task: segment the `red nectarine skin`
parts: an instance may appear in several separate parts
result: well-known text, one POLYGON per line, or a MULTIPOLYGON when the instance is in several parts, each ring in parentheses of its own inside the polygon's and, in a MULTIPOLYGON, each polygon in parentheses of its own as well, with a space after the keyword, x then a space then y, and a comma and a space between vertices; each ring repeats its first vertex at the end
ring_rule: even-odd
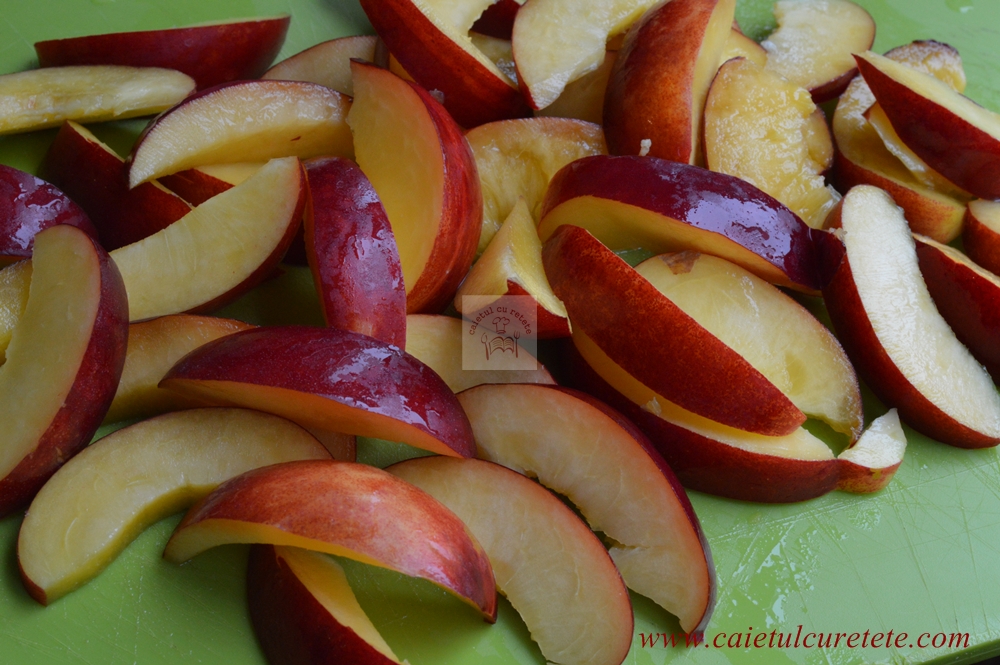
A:
POLYGON ((902 142, 932 168, 957 186, 978 197, 988 199, 1000 198, 1000 143, 987 132, 960 118, 949 110, 897 81, 860 56, 854 55, 862 74, 902 142))
POLYGON ((957 337, 984 366, 996 382, 1000 380, 1000 285, 975 271, 971 266, 960 261, 918 237, 915 237, 919 267, 935 305, 957 337))
POLYGON ((159 67, 181 71, 195 79, 198 89, 204 89, 228 81, 259 78, 267 69, 282 48, 291 18, 287 15, 274 18, 168 29, 104 34, 36 42, 34 46, 41 67, 73 65, 121 65, 141 67, 159 67))
POLYGON ((916 430, 934 439, 962 448, 982 448, 997 446, 999 441, 958 422, 946 414, 921 394, 902 373, 883 348, 865 312, 843 244, 839 240, 827 244, 823 257, 824 269, 833 276, 823 290, 823 297, 837 336, 862 379, 885 404, 898 409, 901 418, 916 430))
MULTIPOLYGON (((537 309, 537 318, 536 323, 538 339, 555 339, 568 337, 571 333, 568 319, 554 314, 540 305, 537 309)), ((524 287, 512 280, 507 280, 507 295, 533 297, 524 287)))
POLYGON ((552 179, 542 207, 542 220, 558 206, 577 197, 602 198, 645 209, 721 237, 718 242, 731 241, 766 261, 786 276, 790 285, 800 290, 815 291, 820 287, 816 266, 816 255, 811 231, 797 216, 775 199, 740 179, 688 165, 655 158, 598 155, 577 160, 560 170, 552 179))
POLYGON ((565 305, 572 325, 583 331, 606 353, 641 383, 686 409, 710 419, 744 430, 775 436, 787 434, 799 427, 807 418, 780 390, 736 352, 700 325, 589 233, 581 228, 566 225, 558 229, 543 247, 543 262, 552 289, 565 305), (663 362, 649 362, 652 349, 663 362))
POLYGON ((963 246, 965 251, 971 259, 979 265, 995 274, 1000 274, 1000 235, 976 217, 971 210, 967 209, 964 218, 964 224, 962 234, 963 246))
POLYGON ((339 329, 286 326, 246 330, 211 342, 190 353, 169 371, 160 385, 186 393, 185 384, 214 381, 249 384, 318 396, 344 406, 398 421, 442 442, 460 456, 474 457, 475 447, 471 426, 453 393, 438 375, 421 362, 398 348, 364 335, 339 329))
POLYGON ((188 527, 204 521, 232 521, 271 526, 287 534, 337 546, 407 575, 424 578, 461 596, 481 609, 487 619, 496 617, 496 590, 492 567, 484 551, 465 526, 450 510, 422 490, 380 469, 366 465, 326 460, 309 460, 283 463, 250 471, 225 482, 189 510, 175 530, 171 543, 188 527))
POLYGON ((437 90, 443 94, 445 107, 461 126, 471 128, 490 121, 531 116, 531 110, 520 91, 487 70, 466 51, 444 34, 409 0, 361 0, 361 5, 377 33, 410 76, 427 90, 437 90))
POLYGON ((67 195, 52 184, 32 175, 5 165, 0 165, 0 257, 27 258, 31 256, 34 236, 43 229, 59 224, 69 224, 77 227, 96 238, 97 232, 84 210, 67 195))
POLYGON ((605 95, 603 118, 609 153, 616 155, 640 155, 642 139, 651 140, 649 155, 684 163, 693 163, 696 150, 694 129, 701 125, 700 108, 692 96, 692 83, 704 36, 719 0, 683 0, 661 3, 647 12, 628 32, 610 75, 605 95))
MULTIPOLYGON (((218 194, 231 188, 233 185, 197 169, 188 169, 158 178, 160 184, 175 193, 193 206, 197 206, 218 194)), ((145 183, 135 188, 144 187, 145 183)))
POLYGON ((700 435, 675 425, 646 411, 613 388, 590 367, 568 340, 562 349, 567 383, 605 402, 631 419, 648 438, 684 486, 690 489, 733 499, 766 503, 786 503, 808 500, 830 492, 837 487, 839 468, 837 460, 809 461, 770 456, 742 450, 700 435))
POLYGON ((406 295, 397 247, 386 212, 369 180, 354 162, 340 158, 318 158, 305 163, 311 196, 310 210, 304 218, 306 251, 327 325, 364 334, 401 348, 406 346, 406 295))
POLYGON ((60 129, 49 149, 40 168, 42 174, 69 194, 93 219, 98 228, 103 246, 109 251, 138 241, 163 229, 190 212, 191 206, 177 196, 150 183, 144 183, 130 190, 128 186, 127 169, 123 160, 79 133, 71 123, 66 123, 60 129))
POLYGON ((250 550, 247 572, 247 603, 255 634, 270 665, 316 665, 332 661, 361 665, 388 665, 394 662, 379 652, 351 630, 338 622, 316 598, 296 575, 272 545, 253 545, 250 550))
POLYGON ((28 503, 52 474, 67 460, 88 444, 102 422, 115 394, 125 361, 128 330, 128 307, 125 286, 117 267, 100 245, 90 237, 100 262, 101 288, 100 302, 88 345, 74 382, 62 406, 34 449, 0 482, 0 518, 28 503))
POLYGON ((509 40, 511 39, 514 20, 521 5, 515 0, 499 0, 488 7, 472 26, 472 31, 501 39, 509 40))

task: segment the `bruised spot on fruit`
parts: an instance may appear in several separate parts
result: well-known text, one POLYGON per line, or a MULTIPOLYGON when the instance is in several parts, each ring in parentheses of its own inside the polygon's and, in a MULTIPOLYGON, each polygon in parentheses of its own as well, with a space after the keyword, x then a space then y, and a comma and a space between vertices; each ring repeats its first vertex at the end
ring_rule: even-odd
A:
POLYGON ((693 268, 700 255, 700 253, 689 250, 673 254, 664 254, 659 257, 669 268, 673 274, 677 275, 689 273, 693 268))

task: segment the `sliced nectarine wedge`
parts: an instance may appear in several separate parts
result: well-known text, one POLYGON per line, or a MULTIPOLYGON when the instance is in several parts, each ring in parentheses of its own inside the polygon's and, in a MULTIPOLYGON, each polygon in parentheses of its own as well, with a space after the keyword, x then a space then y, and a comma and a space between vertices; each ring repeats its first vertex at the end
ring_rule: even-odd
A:
POLYGON ((906 437, 900 423, 897 411, 891 408, 887 413, 874 420, 855 444, 842 452, 838 457, 840 472, 837 488, 841 490, 856 493, 871 493, 881 490, 890 482, 903 460, 907 444, 906 437))

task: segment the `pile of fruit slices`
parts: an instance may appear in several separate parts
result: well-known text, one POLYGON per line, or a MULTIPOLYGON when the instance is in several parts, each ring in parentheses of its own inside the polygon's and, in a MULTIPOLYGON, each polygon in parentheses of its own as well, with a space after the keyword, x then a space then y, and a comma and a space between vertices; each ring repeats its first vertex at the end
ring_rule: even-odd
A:
POLYGON ((981 312, 995 312, 997 278, 948 245, 962 230, 969 255, 993 270, 1000 212, 994 203, 1000 121, 959 94, 965 81, 957 53, 939 42, 917 42, 877 56, 871 17, 850 2, 781 1, 774 7, 779 28, 759 46, 734 26, 734 0, 584 3, 567 0, 468 2, 463 15, 444 13, 434 2, 361 2, 380 37, 349 37, 318 45, 266 70, 283 40, 288 17, 38 43, 40 69, 0 77, 0 133, 60 126, 37 178, 4 166, 0 251, 14 263, 0 272, 0 402, 13 429, 0 440, 0 509, 6 515, 31 503, 17 543, 21 574, 32 597, 48 604, 94 577, 145 525, 193 505, 167 546, 166 558, 180 562, 222 542, 254 543, 248 580, 251 614, 262 646, 273 663, 321 658, 335 635, 347 661, 397 662, 359 607, 333 560, 310 552, 336 554, 432 581, 494 620, 497 590, 508 596, 549 661, 617 664, 628 654, 633 632, 627 587, 656 601, 692 633, 706 630, 713 609, 715 581, 709 549, 682 487, 754 501, 801 501, 836 489, 872 493, 888 484, 906 449, 899 419, 942 442, 971 449, 1000 443, 1000 403, 993 382, 997 330, 981 312), (465 295, 508 296, 534 297, 552 365, 531 371, 469 372, 461 364, 462 322, 439 313, 465 295), (328 328, 264 327, 205 315, 274 276, 282 260, 309 264, 328 328), (356 435, 399 441, 438 455, 379 469, 355 463, 356 435), (83 125, 158 112, 124 161, 83 125), (856 369, 892 410, 864 431, 856 369), (808 416, 826 423, 848 446, 839 456, 803 426, 808 416), (798 301, 823 293, 836 338, 798 301), (100 423, 147 418, 85 448, 100 423), (832 136, 816 103, 839 97, 832 136), (638 247, 659 254, 632 267, 619 256, 638 247), (569 498, 589 526, 542 486, 569 498), (192 42, 219 56, 189 58, 192 42), (134 61, 137 53, 160 53, 158 62, 134 61))

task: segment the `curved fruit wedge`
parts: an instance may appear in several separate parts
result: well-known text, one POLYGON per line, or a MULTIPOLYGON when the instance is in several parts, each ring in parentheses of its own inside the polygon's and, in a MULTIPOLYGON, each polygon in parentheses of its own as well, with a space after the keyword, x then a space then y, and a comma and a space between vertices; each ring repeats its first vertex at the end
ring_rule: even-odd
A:
POLYGON ((89 443, 111 403, 124 364, 128 322, 126 293, 121 276, 109 256, 90 236, 73 226, 63 224, 46 229, 35 237, 30 293, 25 310, 13 332, 0 373, 0 453, 0 517, 28 503, 46 480, 68 459, 89 443))
POLYGON ((163 555, 167 560, 180 563, 214 546, 231 543, 257 543, 292 546, 343 556, 433 582, 480 610, 491 623, 496 617, 496 593, 493 572, 486 554, 465 525, 450 510, 423 491, 379 469, 365 465, 332 461, 306 461, 285 463, 251 471, 226 482, 189 510, 170 538, 163 555))
POLYGON ((451 390, 457 393, 475 386, 487 383, 530 383, 555 384, 554 379, 541 363, 536 370, 468 370, 463 368, 462 355, 462 337, 467 328, 461 319, 440 315, 412 314, 407 316, 406 352, 428 366, 441 377, 451 390))
POLYGON ((538 232, 544 243, 562 224, 584 227, 613 251, 641 248, 660 253, 690 249, 726 258, 776 285, 812 293, 820 289, 816 253, 810 229, 781 203, 740 179, 687 165, 655 158, 597 156, 580 159, 564 167, 552 179, 543 204, 538 232))
POLYGON ((100 122, 154 114, 169 108, 183 100, 195 87, 194 81, 183 73, 167 69, 93 65, 45 68, 0 76, 0 135, 29 131, 60 125, 68 119, 83 122, 100 122))
POLYGON ((349 61, 355 58, 370 62, 374 62, 377 37, 373 35, 359 35, 329 40, 311 47, 276 64, 265 72, 261 78, 266 79, 302 81, 316 83, 353 97, 353 84, 349 61))
POLYGON ((275 158, 293 156, 305 158, 323 155, 353 156, 350 132, 345 121, 351 103, 346 96, 323 86, 307 82, 251 80, 228 83, 192 95, 155 119, 138 139, 129 158, 129 186, 134 187, 149 180, 194 167, 227 163, 262 162, 275 158))
POLYGON ((97 232, 84 210, 69 196, 52 184, 30 174, 8 166, 0 165, 0 265, 6 260, 30 257, 34 236, 43 229, 60 224, 69 224, 77 227, 96 238, 97 232))
POLYGON ((338 662, 362 665, 387 665, 400 663, 358 603, 341 566, 329 556, 291 547, 256 545, 251 547, 247 571, 247 603, 255 634, 270 665, 302 665, 308 663, 338 662))
POLYGON ((826 183, 822 174, 828 169, 833 156, 832 143, 825 119, 804 89, 745 59, 729 60, 720 67, 709 89, 704 112, 704 148, 707 168, 743 179, 785 204, 809 226, 821 229, 828 214, 840 199, 840 195, 826 183))
POLYGON ((18 535, 18 558, 22 579, 33 598, 46 605, 93 579, 141 532, 160 519, 189 507, 223 482, 253 468, 301 459, 330 459, 327 450, 304 429, 284 419, 250 410, 211 408, 167 414, 118 430, 83 450, 49 480, 32 503, 18 535))
POLYGON ((767 52, 756 42, 742 33, 734 26, 728 35, 720 61, 723 63, 733 58, 742 57, 750 61, 759 66, 764 66, 767 60, 767 52))
POLYGON ((530 115, 530 110, 515 83, 475 46, 469 36, 469 31, 475 21, 495 0, 468 0, 459 4, 443 0, 362 0, 361 5, 377 33, 413 80, 427 90, 437 90, 442 93, 444 106, 460 125, 470 128, 490 121, 530 115))
POLYGON ((873 421, 855 444, 841 453, 837 458, 841 468, 837 489, 854 493, 870 493, 879 491, 889 483, 902 462, 907 443, 896 409, 890 409, 887 413, 873 421))
MULTIPOLYGON (((255 162, 248 163, 222 164, 197 167, 159 178, 159 183, 194 206, 200 205, 209 199, 241 183, 254 174, 264 164, 255 162)), ((145 185, 139 185, 134 189, 140 189, 145 185)))
POLYGON ((973 448, 996 446, 1000 441, 1000 398, 989 376, 957 338, 936 308, 920 273, 914 242, 902 213, 887 194, 872 186, 857 186, 846 195, 840 215, 842 245, 832 247, 826 261, 833 277, 824 291, 824 299, 838 337, 862 378, 887 406, 898 408, 901 418, 917 430, 937 440, 960 447, 973 448))
POLYGON ((208 311, 234 299, 263 280, 284 255, 299 226, 305 204, 307 191, 304 174, 297 158, 274 159, 240 185, 214 197, 168 227, 140 241, 113 251, 112 256, 122 273, 129 296, 130 320, 137 321, 168 314, 208 311))
MULTIPOLYGON (((922 185, 904 165, 887 150, 880 136, 864 116, 876 101, 862 76, 856 76, 839 98, 832 120, 832 127, 837 146, 834 170, 834 180, 840 191, 846 191, 855 185, 868 184, 884 189, 904 211, 911 229, 941 242, 950 242, 961 232, 965 206, 963 202, 922 185)), ((932 41, 916 41, 890 50, 885 56, 938 77, 959 91, 964 90, 965 78, 960 56, 952 46, 932 41)))
POLYGON ((522 196, 535 220, 540 219, 540 208, 550 179, 563 167, 573 161, 590 155, 607 154, 603 132, 599 125, 571 119, 532 118, 501 121, 482 125, 468 132, 466 136, 474 156, 483 194, 483 224, 477 251, 482 254, 522 196))
POLYGON ((675 476, 644 435, 618 413, 585 394, 560 388, 525 385, 491 385, 475 387, 458 395, 474 429, 479 457, 513 469, 570 499, 594 530, 603 532, 612 543, 610 554, 628 587, 650 598, 678 617, 684 632, 703 632, 712 613, 715 594, 714 568, 708 546, 692 507, 675 476))
POLYGON ((598 68, 569 83, 557 99, 546 107, 535 112, 535 117, 560 117, 581 120, 603 125, 604 101, 607 85, 617 57, 617 51, 606 51, 604 61, 598 68))
POLYGON ((482 197, 474 158, 461 130, 445 109, 425 90, 373 65, 353 61, 355 99, 348 120, 354 137, 358 163, 374 187, 388 215, 398 249, 407 295, 407 312, 438 312, 450 302, 473 260, 482 224, 482 197))
POLYGON ((128 185, 127 168, 123 159, 84 127, 69 120, 60 129, 45 155, 40 171, 45 177, 60 187, 91 216, 98 228, 102 245, 110 251, 143 239, 165 228, 191 211, 191 205, 155 181, 144 183, 132 189, 128 185))
POLYGON ((184 72, 195 80, 199 90, 237 79, 254 79, 261 75, 281 49, 291 18, 286 15, 271 18, 251 19, 155 30, 102 34, 35 42, 34 47, 41 67, 73 65, 126 65, 136 67, 160 67, 184 72))
POLYGON ((922 236, 914 235, 920 271, 936 307, 958 339, 987 370, 995 382, 1000 380, 1000 278, 981 267, 960 251, 922 236))
POLYGON ((481 308, 507 294, 532 297, 537 307, 537 335, 539 339, 548 339, 568 336, 570 331, 565 308, 549 286, 542 263, 542 246, 537 234, 534 222, 523 198, 515 207, 478 261, 474 264, 457 292, 454 305, 457 311, 464 312, 463 298, 467 296, 475 298, 476 308, 481 308))
POLYGON ((713 256, 686 252, 651 258, 636 267, 636 271, 676 305, 724 343, 738 353, 773 383, 805 414, 825 421, 836 431, 846 434, 853 441, 860 435, 863 422, 862 401, 855 372, 841 346, 833 334, 804 307, 780 290, 738 266, 713 256))
POLYGON ((305 163, 310 192, 310 205, 304 220, 306 253, 327 325, 368 335, 400 347, 406 344, 406 297, 398 250, 386 212, 369 180, 355 163, 341 158, 318 158, 305 163))
POLYGON ((129 325, 127 351, 123 370, 114 399, 105 418, 106 423, 147 417, 201 405, 198 401, 185 398, 172 391, 158 388, 158 384, 170 368, 186 354, 210 341, 254 326, 236 320, 196 315, 171 315, 129 325))
POLYGON ((975 196, 989 199, 1000 198, 1000 115, 983 108, 933 76, 874 53, 868 52, 855 56, 860 71, 902 142, 930 167, 949 181, 975 196))
POLYGON ((702 141, 703 111, 710 84, 720 64, 734 19, 736 0, 672 0, 661 4, 647 12, 628 33, 610 76, 606 93, 603 119, 610 153, 621 155, 648 155, 690 164, 704 164, 702 141))
POLYGON ((965 219, 966 223, 963 232, 963 247, 970 258, 984 268, 996 274, 1000 273, 1000 201, 974 200, 968 204, 965 219))
POLYGON ((855 76, 858 68, 851 54, 867 51, 873 44, 876 29, 875 22, 865 9, 848 0, 782 0, 774 4, 774 14, 778 27, 760 44, 767 52, 767 69, 810 92, 813 100, 818 104, 838 96, 855 76))
POLYGON ((330 328, 274 327, 243 331, 209 343, 184 357, 161 382, 160 386, 212 403, 254 408, 286 417, 310 428, 372 437, 404 443, 439 454, 472 457, 475 450, 469 422, 450 389, 430 368, 397 347, 357 333, 330 328))
POLYGON ((573 343, 567 350, 566 367, 570 384, 593 395, 622 412, 640 427, 687 488, 738 500, 777 503, 803 501, 823 495, 836 488, 839 475, 839 464, 827 445, 803 428, 783 437, 767 437, 733 429, 694 415, 663 399, 635 380, 607 358, 585 335, 575 332, 573 343))
POLYGON ((499 465, 479 460, 456 460, 434 457, 409 460, 389 467, 391 473, 423 489, 456 513, 482 545, 495 571, 497 586, 519 613, 547 661, 562 664, 619 665, 628 653, 633 633, 633 617, 628 594, 618 572, 600 541, 559 499, 534 482, 499 465))
POLYGON ((658 0, 614 0, 607 2, 592 0, 533 0, 521 8, 516 14, 511 37, 520 88, 534 109, 543 109, 556 100, 568 84, 600 66, 605 57, 606 43, 610 37, 626 32, 658 0))
POLYGON ((744 358, 681 309, 647 280, 585 230, 578 227, 564 226, 555 233, 542 250, 545 271, 554 292, 564 302, 574 333, 581 331, 635 379, 684 409, 734 428, 772 436, 788 435, 805 421, 805 416, 779 389, 744 358))

